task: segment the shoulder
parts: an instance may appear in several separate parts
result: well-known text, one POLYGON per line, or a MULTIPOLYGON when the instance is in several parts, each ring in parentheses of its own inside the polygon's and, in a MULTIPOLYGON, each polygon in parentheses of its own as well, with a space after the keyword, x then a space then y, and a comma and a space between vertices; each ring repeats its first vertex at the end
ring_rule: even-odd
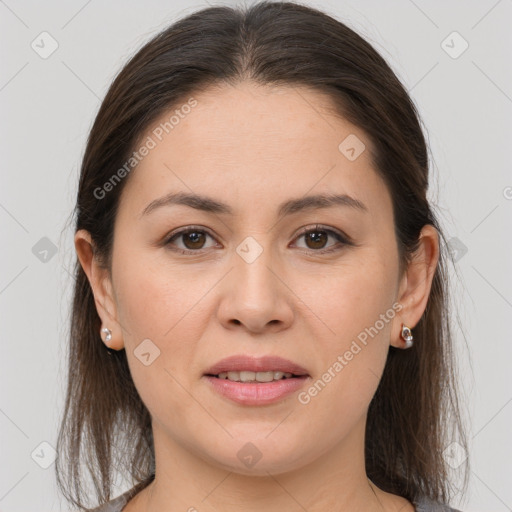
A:
POLYGON ((432 500, 425 496, 421 496, 412 502, 416 508, 416 512, 463 512, 451 507, 447 504, 443 504, 439 502, 432 500))

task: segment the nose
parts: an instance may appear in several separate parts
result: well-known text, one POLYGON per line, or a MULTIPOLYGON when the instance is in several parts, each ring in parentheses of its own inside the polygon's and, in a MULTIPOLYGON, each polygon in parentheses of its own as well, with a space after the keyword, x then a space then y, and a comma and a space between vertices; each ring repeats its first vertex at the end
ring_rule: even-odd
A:
POLYGON ((217 312, 220 322, 228 329, 244 329, 253 334, 269 331, 275 333, 287 328, 292 324, 294 316, 293 299, 294 295, 287 284, 283 269, 273 255, 271 250, 265 248, 254 261, 244 259, 237 252, 233 256, 233 268, 222 281, 221 298, 217 312))

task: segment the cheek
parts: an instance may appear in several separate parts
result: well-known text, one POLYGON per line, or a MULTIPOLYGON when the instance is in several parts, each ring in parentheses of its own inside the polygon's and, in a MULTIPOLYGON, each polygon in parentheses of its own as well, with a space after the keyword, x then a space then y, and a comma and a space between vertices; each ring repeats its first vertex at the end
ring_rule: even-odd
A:
POLYGON ((124 343, 131 375, 140 397, 154 418, 185 422, 186 418, 198 413, 190 409, 193 405, 184 390, 183 368, 191 368, 197 339, 196 331, 200 329, 190 305, 198 300, 192 296, 184 297, 185 291, 180 288, 180 280, 170 279, 173 275, 155 272, 147 265, 138 264, 134 261, 118 272, 117 297, 119 319, 123 329, 124 343))
MULTIPOLYGON (((144 401, 146 401, 145 390, 159 390, 165 393, 178 385, 173 375, 181 382, 184 369, 192 369, 194 362, 194 355, 209 316, 203 312, 206 302, 201 299, 212 285, 205 282, 190 270, 185 271, 177 265, 171 265, 164 254, 150 254, 147 249, 138 251, 133 248, 128 256, 120 251, 116 255, 118 259, 114 264, 116 271, 114 278, 118 319, 122 329, 127 356, 135 383, 144 401), (149 357, 141 355, 149 352, 149 357), (148 360, 153 362, 146 366, 148 360)), ((124 246, 136 247, 135 243, 124 246)), ((151 403, 151 395, 146 398, 151 403)))
POLYGON ((180 319, 185 318, 190 309, 197 300, 200 290, 194 290, 189 280, 185 279, 179 268, 169 266, 162 258, 157 258, 142 250, 138 252, 134 250, 128 257, 119 256, 115 285, 119 319, 125 331, 125 340, 130 344, 136 344, 146 338, 154 339, 155 343, 160 344, 167 343, 173 338, 172 334, 180 327, 181 323, 180 319))
MULTIPOLYGON (((322 336, 318 330, 316 337, 318 345, 315 351, 322 365, 319 369, 319 381, 304 399, 324 406, 328 403, 345 416, 355 415, 353 419, 367 407, 375 392, 384 368, 389 347, 390 334, 393 320, 396 315, 396 310, 393 306, 395 297, 396 277, 395 272, 384 259, 368 257, 333 273, 330 279, 325 279, 323 287, 315 287, 316 295, 310 294, 310 299, 315 305, 315 312, 329 328, 330 334, 322 336)), ((322 332, 327 332, 323 326, 322 332)))
POLYGON ((310 297, 311 302, 314 306, 314 310, 330 329, 334 338, 344 344, 359 337, 363 341, 369 329, 373 332, 372 340, 378 337, 383 338, 389 335, 391 324, 395 311, 392 307, 396 296, 396 271, 387 259, 372 255, 368 250, 366 256, 361 250, 353 260, 347 259, 342 268, 333 268, 321 284, 311 288, 310 297), (376 325, 378 334, 371 328, 376 325), (386 320, 382 321, 382 314, 386 320))

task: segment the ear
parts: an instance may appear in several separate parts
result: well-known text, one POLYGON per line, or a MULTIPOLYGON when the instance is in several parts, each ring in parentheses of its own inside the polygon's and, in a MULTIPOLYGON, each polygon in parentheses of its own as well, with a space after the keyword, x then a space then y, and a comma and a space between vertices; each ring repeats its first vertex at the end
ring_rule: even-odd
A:
POLYGON ((429 297, 433 279, 439 258, 439 238, 438 233, 434 226, 427 224, 423 228, 420 234, 419 245, 401 279, 398 296, 398 300, 403 306, 396 318, 397 322, 394 322, 391 337, 391 345, 398 348, 404 348, 405 342, 401 336, 402 323, 411 328, 417 325, 425 310, 429 297))
MULTIPOLYGON (((108 347, 117 350, 124 348, 124 342, 119 324, 117 318, 117 311, 110 274, 108 270, 100 265, 94 250, 94 244, 88 231, 84 230, 78 230, 75 235, 74 239, 75 247, 80 263, 89 281, 93 293, 97 311, 102 323, 102 327, 108 328, 112 333, 110 341, 103 341, 108 347)), ((105 340, 105 334, 98 333, 102 340, 105 340)))

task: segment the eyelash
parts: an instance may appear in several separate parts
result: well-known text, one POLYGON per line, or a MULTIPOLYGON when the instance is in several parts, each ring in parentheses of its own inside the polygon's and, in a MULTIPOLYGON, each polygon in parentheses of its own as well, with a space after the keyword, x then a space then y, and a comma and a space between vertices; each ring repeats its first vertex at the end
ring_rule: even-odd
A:
MULTIPOLYGON (((349 238, 334 230, 318 224, 314 226, 302 228, 296 237, 295 240, 309 233, 319 232, 324 232, 334 236, 338 239, 338 243, 326 249, 302 249, 302 250, 310 253, 325 254, 334 252, 340 250, 345 246, 355 245, 349 240, 349 238)), ((165 239, 164 245, 168 246, 172 245, 172 241, 182 235, 194 232, 204 233, 213 238, 215 238, 206 230, 199 226, 188 226, 188 227, 172 233, 165 239)), ((205 249, 191 250, 186 250, 173 247, 171 250, 184 254, 199 254, 205 251, 205 249)))

